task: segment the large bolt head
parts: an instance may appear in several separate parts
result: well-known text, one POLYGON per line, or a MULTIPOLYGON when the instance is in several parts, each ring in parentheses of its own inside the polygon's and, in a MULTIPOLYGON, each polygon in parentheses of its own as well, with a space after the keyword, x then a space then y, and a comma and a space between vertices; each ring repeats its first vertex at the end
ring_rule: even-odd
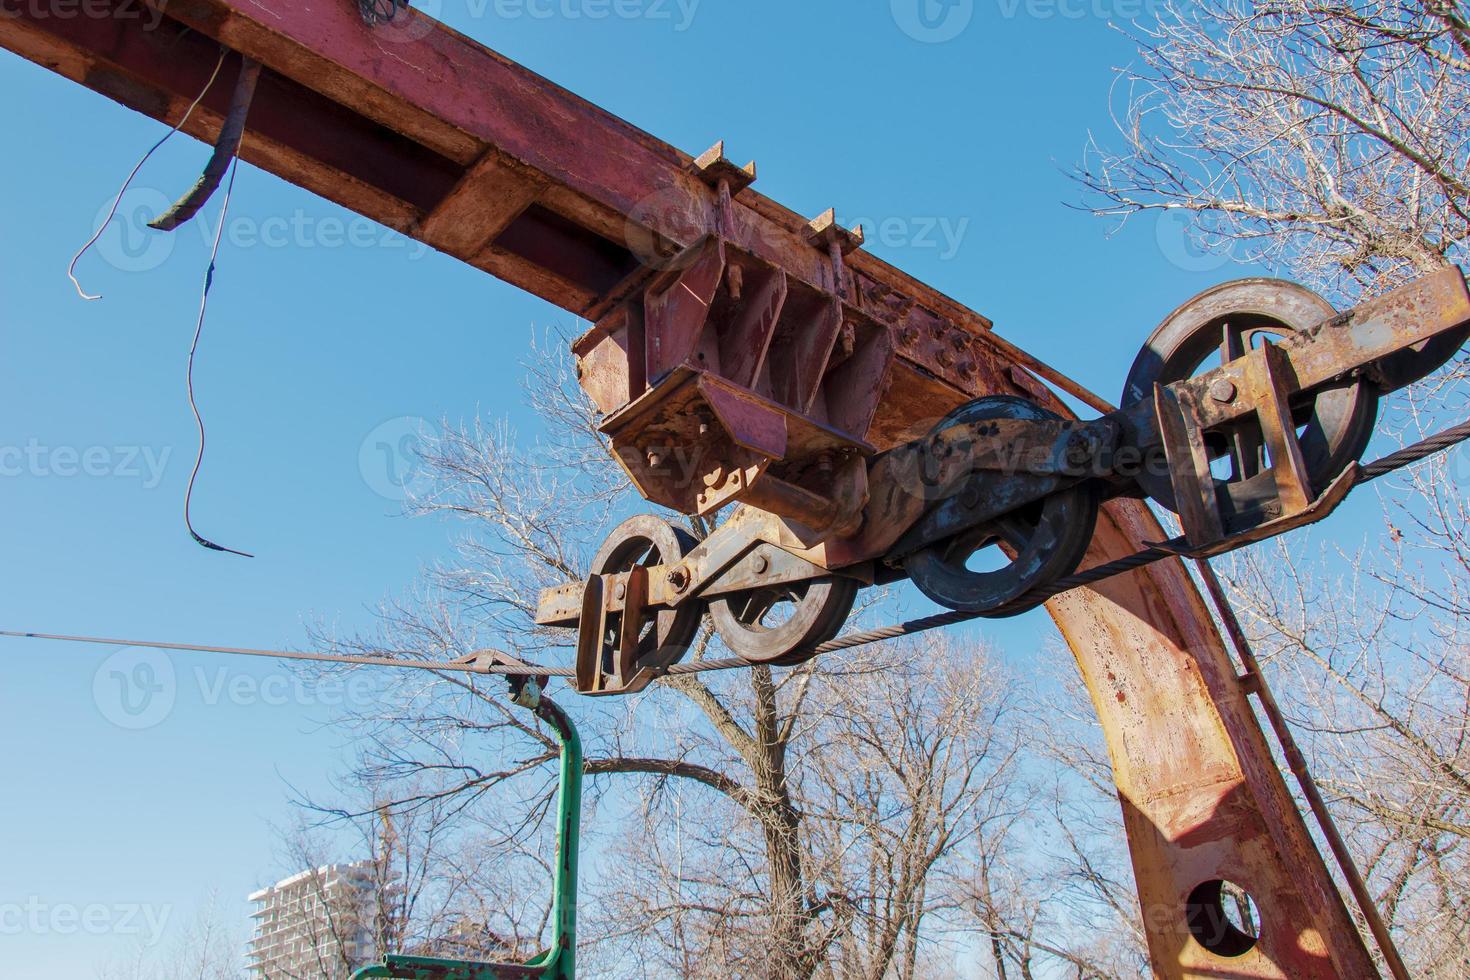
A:
POLYGON ((1093 449, 1090 440, 1080 433, 1075 433, 1070 437, 1065 450, 1065 460, 1071 467, 1084 466, 1092 459, 1093 449))

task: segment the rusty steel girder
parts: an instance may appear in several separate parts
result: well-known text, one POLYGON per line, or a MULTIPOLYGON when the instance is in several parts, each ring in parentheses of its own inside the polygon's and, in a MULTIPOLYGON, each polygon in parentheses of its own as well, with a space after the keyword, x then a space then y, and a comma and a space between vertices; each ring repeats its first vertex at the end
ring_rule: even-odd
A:
MULTIPOLYGON (((54 18, 31 4, 0 17, 0 46, 155 119, 175 124, 213 71, 221 44, 230 51, 226 78, 248 57, 264 65, 241 152, 244 159, 559 305, 595 325, 578 346, 586 383, 634 480, 652 498, 695 512, 734 499, 843 531, 864 491, 849 459, 918 437, 934 418, 981 395, 1019 395, 1059 409, 1037 374, 1105 412, 1108 407, 993 334, 986 319, 866 253, 828 221, 811 221, 758 194, 721 153, 698 161, 461 35, 411 10, 378 29, 363 25, 351 0, 186 0, 157 4, 157 29, 134 16, 54 18), (671 448, 710 444, 692 487, 673 485, 659 472, 661 426, 671 448), (693 217, 686 225, 657 218, 668 213, 693 217)), ((1108 738, 1154 972, 1164 978, 1367 978, 1378 974, 1273 761, 1234 664, 1183 565, 1171 560, 1058 598, 1047 606, 1075 655, 1108 738), (1245 950, 1213 943, 1198 925, 1221 881, 1233 881, 1253 895, 1263 920, 1261 940, 1245 950)), ((1165 535, 1141 501, 1118 499, 1103 506, 1088 562, 1118 559, 1165 535)), ((211 90, 184 130, 212 143, 228 106, 228 85, 211 90)))

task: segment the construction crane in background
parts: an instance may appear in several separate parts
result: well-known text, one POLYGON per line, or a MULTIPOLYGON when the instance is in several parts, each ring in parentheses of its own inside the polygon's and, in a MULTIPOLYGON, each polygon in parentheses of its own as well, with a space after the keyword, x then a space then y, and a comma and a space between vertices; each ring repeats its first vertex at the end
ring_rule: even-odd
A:
MULTIPOLYGON (((864 251, 861 233, 792 212, 754 190, 756 167, 736 165, 718 145, 697 158, 681 152, 427 17, 387 0, 368 18, 346 0, 192 0, 156 6, 157 26, 129 17, 47 18, 25 9, 0 21, 0 45, 129 107, 217 145, 238 109, 227 86, 207 87, 224 51, 224 77, 248 75, 252 92, 239 157, 537 295, 593 324, 574 345, 580 380, 629 479, 648 500, 686 514, 730 514, 704 543, 656 517, 638 517, 612 532, 588 578, 543 594, 537 620, 579 630, 573 683, 582 694, 626 694, 681 668, 692 637, 706 615, 742 664, 795 664, 833 647, 860 588, 906 578, 950 611, 925 625, 1018 613, 1044 603, 1076 656, 1109 743, 1153 966, 1158 977, 1365 978, 1380 974, 1278 769, 1249 699, 1257 696, 1320 817, 1325 815, 1242 635, 1220 606, 1242 664, 1234 662, 1181 557, 1203 559, 1324 518, 1361 482, 1466 436, 1461 431, 1375 466, 1360 466, 1382 395, 1430 373, 1458 352, 1470 329, 1470 293, 1454 269, 1341 313, 1301 286, 1259 278, 1221 286, 1179 307, 1145 344, 1115 407, 999 337, 985 318, 864 251), (1223 906, 1228 882, 1249 893, 1260 913, 1258 937, 1230 926, 1223 906), (1178 514, 1185 534, 1169 541, 1146 500, 1178 514), (1057 393, 1085 403, 1099 418, 1076 420, 1057 393), (991 571, 972 570, 985 548, 1003 556, 991 571)), ((1326 832, 1390 973, 1407 975, 1329 821, 1326 832)), ((1200 568, 1213 599, 1224 602, 1208 564, 1200 568)))

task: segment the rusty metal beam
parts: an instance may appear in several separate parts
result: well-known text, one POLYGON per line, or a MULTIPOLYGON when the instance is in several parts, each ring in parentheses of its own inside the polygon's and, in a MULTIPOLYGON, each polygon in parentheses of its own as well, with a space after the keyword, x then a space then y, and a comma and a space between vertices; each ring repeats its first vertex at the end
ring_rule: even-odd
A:
MULTIPOLYGON (((150 31, 140 17, 47 18, 30 5, 0 20, 0 45, 153 118, 173 124, 206 80, 222 44, 265 65, 241 156, 246 160, 590 319, 597 319, 657 274, 631 240, 641 237, 677 251, 694 245, 719 222, 725 238, 798 282, 844 298, 891 333, 897 356, 869 441, 890 446, 955 405, 980 394, 1017 393, 1054 402, 1032 372, 1041 366, 991 335, 988 320, 865 252, 812 236, 811 222, 751 190, 739 190, 728 204, 685 154, 417 12, 377 31, 362 24, 350 0, 187 0, 157 5, 164 18, 150 31), (690 228, 662 225, 651 216, 672 212, 694 216, 690 228)), ((1366 978, 1378 975, 1287 791, 1208 610, 1181 565, 1172 561, 1057 599, 1049 607, 1076 656, 1108 738, 1156 975, 1167 978, 1366 978), (1212 952, 1190 928, 1189 898, 1214 880, 1231 880, 1251 892, 1263 914, 1262 941, 1239 956, 1212 952)), ((1165 536, 1143 504, 1119 500, 1106 507, 1091 559, 1119 558, 1165 536)), ((221 86, 188 124, 188 133, 211 142, 217 134, 229 91, 221 86)))

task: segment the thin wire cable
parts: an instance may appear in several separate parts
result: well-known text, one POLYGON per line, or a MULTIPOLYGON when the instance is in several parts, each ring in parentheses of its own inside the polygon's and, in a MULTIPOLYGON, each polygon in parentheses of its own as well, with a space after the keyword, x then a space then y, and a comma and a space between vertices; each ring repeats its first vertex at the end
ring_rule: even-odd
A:
POLYGON ((575 671, 492 662, 495 655, 458 661, 438 661, 380 656, 305 652, 219 646, 13 631, 0 631, 0 637, 16 638, 213 654, 311 662, 330 663, 503 676, 574 676, 575 671))
POLYGON ((1337 825, 1257 658, 1223 585, 1208 559, 1196 559, 1196 566, 1226 634, 1244 667, 1260 706, 1279 744, 1288 767, 1294 775, 1340 869, 1347 885, 1395 980, 1412 980, 1380 910, 1337 825))
POLYGON ((209 262, 205 275, 196 327, 188 357, 186 380, 189 405, 198 429, 198 448, 195 462, 187 484, 184 507, 184 518, 187 529, 196 543, 208 549, 252 559, 252 554, 223 546, 201 536, 194 528, 191 515, 192 497, 204 457, 206 440, 204 423, 197 404, 194 386, 194 370, 197 351, 205 323, 209 297, 212 289, 217 260, 225 227, 238 167, 238 159, 231 164, 230 175, 222 205, 209 262))
MULTIPOLYGON (((263 650, 12 631, 0 631, 0 637, 8 637, 263 657, 525 677, 575 678, 575 670, 520 662, 487 664, 483 660, 448 663, 420 660, 263 650)), ((1048 598, 1180 555, 1177 550, 1185 545, 1184 538, 1176 538, 1066 578, 1022 598, 1021 603, 1048 598)), ((847 634, 813 648, 812 656, 868 645, 985 618, 976 613, 948 612, 877 629, 847 634)), ((1470 420, 1363 467, 1359 485, 1367 483, 1470 439, 1470 420)), ((740 657, 676 664, 663 672, 670 677, 759 666, 740 657)))
POLYGON ((206 85, 173 128, 161 138, 144 154, 127 178, 118 192, 106 217, 93 235, 75 255, 68 266, 67 274, 82 300, 97 301, 103 298, 101 294, 88 294, 81 285, 74 270, 81 259, 100 239, 119 209, 124 195, 133 181, 153 154, 182 129, 214 84, 225 62, 227 50, 222 48, 219 59, 206 85))

